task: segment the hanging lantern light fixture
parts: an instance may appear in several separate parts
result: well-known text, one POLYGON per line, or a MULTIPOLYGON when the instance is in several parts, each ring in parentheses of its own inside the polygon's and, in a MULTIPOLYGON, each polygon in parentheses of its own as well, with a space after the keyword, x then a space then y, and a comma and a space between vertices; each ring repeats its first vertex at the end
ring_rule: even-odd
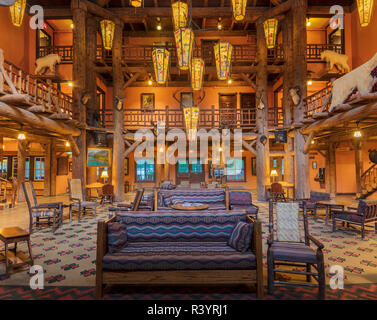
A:
POLYGON ((176 2, 172 4, 173 15, 174 25, 174 30, 178 30, 179 28, 183 28, 187 26, 188 20, 188 7, 187 3, 180 1, 176 1, 176 2))
POLYGON ((218 42, 214 47, 214 49, 216 64, 218 79, 221 80, 226 80, 229 78, 230 74, 231 61, 233 48, 231 44, 228 42, 218 42))
POLYGON ((195 137, 197 131, 199 119, 199 108, 197 107, 185 107, 183 111, 184 113, 184 117, 185 121, 186 129, 188 133, 188 139, 192 141, 195 137))
POLYGON ((156 78, 156 82, 159 84, 165 84, 167 80, 169 62, 170 56, 170 52, 165 48, 154 48, 152 52, 152 59, 153 61, 156 78))
POLYGON ((276 37, 277 34, 278 20, 274 18, 270 19, 267 19, 264 23, 264 29, 267 46, 268 49, 271 49, 275 47, 276 37))
POLYGON ((181 70, 188 70, 191 62, 193 45, 194 41, 194 34, 191 28, 180 28, 174 32, 176 44, 178 60, 178 65, 181 70))
POLYGON ((130 0, 131 7, 132 6, 136 8, 138 8, 142 6, 143 2, 143 0, 130 0))
POLYGON ((368 26, 370 22, 372 13, 373 11, 373 0, 357 0, 357 5, 359 14, 360 24, 363 27, 368 26))
POLYGON ((194 58, 192 59, 191 70, 191 86, 194 91, 196 91, 201 90, 203 82, 204 70, 204 60, 200 58, 194 58))
POLYGON ((232 0, 233 14, 234 18, 236 21, 240 21, 244 19, 246 14, 247 0, 232 0))
POLYGON ((103 45, 106 50, 111 50, 113 45, 114 34, 115 30, 115 24, 113 21, 109 20, 102 20, 100 23, 103 45))
POLYGON ((11 16, 12 24, 15 26, 20 27, 22 24, 26 7, 26 0, 17 0, 14 4, 9 7, 11 16))

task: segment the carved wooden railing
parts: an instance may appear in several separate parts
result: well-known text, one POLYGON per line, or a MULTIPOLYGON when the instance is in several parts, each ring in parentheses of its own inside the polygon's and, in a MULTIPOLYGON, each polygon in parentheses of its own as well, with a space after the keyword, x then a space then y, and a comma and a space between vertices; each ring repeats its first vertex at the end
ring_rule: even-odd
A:
MULTIPOLYGON (((151 62, 151 53, 154 46, 130 45, 125 45, 123 48, 123 57, 124 61, 145 63, 151 62)), ((246 45, 233 45, 233 63, 255 63, 257 48, 255 44, 248 44, 246 45)), ((344 45, 338 44, 307 44, 307 61, 321 61, 321 52, 325 50, 331 50, 340 53, 344 53, 344 45)), ((54 46, 52 47, 40 47, 38 51, 38 58, 53 53, 58 54, 61 56, 63 64, 72 63, 73 57, 73 46, 54 46)), ((207 66, 213 65, 214 61, 212 48, 197 46, 194 49, 194 56, 197 57, 202 56, 205 60, 207 66)), ((282 45, 278 45, 272 49, 268 49, 268 62, 283 62, 283 50, 282 45)), ((111 64, 112 62, 112 51, 105 50, 102 46, 98 46, 96 56, 97 61, 102 61, 111 64)), ((174 50, 174 46, 168 46, 171 53, 172 62, 176 63, 176 50, 174 50)))
MULTIPOLYGON (((9 78, 13 84, 18 94, 25 94, 29 96, 31 102, 36 105, 40 105, 53 112, 66 113, 72 116, 72 107, 73 103, 72 98, 58 89, 57 86, 50 82, 36 78, 24 71, 8 61, 4 61, 3 66, 9 78)), ((13 93, 11 88, 5 79, 0 76, 0 92, 7 93, 13 93)))
POLYGON ((362 193, 362 194, 358 196, 363 198, 374 191, 377 187, 377 164, 374 164, 369 168, 361 175, 361 179, 360 181, 362 193))
POLYGON ((341 54, 344 53, 344 45, 340 44, 307 44, 307 53, 306 53, 308 62, 309 61, 317 60, 321 60, 321 53, 326 50, 334 51, 341 54))
MULTIPOLYGON (((125 45, 122 50, 122 59, 128 63, 151 63, 153 46, 149 45, 144 46, 140 45, 125 45)), ((256 61, 256 45, 233 45, 233 63, 240 63, 251 64, 256 61)), ((73 50, 72 46, 55 46, 53 47, 40 47, 38 53, 38 57, 42 57, 52 53, 59 54, 62 59, 62 63, 72 63, 73 59, 73 50)), ((195 46, 193 53, 194 57, 201 57, 205 60, 206 66, 210 66, 214 65, 213 49, 210 47, 205 47, 195 46)), ((282 46, 280 45, 272 49, 268 49, 268 60, 270 63, 283 62, 283 53, 282 46)), ((96 53, 96 60, 110 65, 112 62, 112 51, 106 50, 101 46, 98 46, 96 53)), ((171 53, 171 61, 174 65, 177 61, 177 53, 174 46, 169 46, 168 48, 171 53)))
MULTIPOLYGON (((227 127, 229 128, 252 129, 256 128, 256 109, 240 109, 234 108, 220 109, 213 107, 207 109, 201 108, 199 115, 199 128, 211 129, 212 128, 222 128, 227 127)), ((128 129, 149 128, 153 128, 158 121, 164 121, 167 128, 185 128, 184 117, 181 109, 170 109, 167 107, 164 109, 157 109, 153 111, 146 111, 139 109, 124 109, 124 124, 128 129)), ((283 126, 283 113, 281 108, 269 108, 269 127, 276 127, 283 126)), ((113 127, 112 110, 105 110, 101 116, 101 120, 108 129, 113 127)))
POLYGON ((331 101, 331 93, 332 89, 331 85, 309 96, 304 99, 305 115, 305 117, 313 117, 313 115, 322 112, 327 112, 331 101))

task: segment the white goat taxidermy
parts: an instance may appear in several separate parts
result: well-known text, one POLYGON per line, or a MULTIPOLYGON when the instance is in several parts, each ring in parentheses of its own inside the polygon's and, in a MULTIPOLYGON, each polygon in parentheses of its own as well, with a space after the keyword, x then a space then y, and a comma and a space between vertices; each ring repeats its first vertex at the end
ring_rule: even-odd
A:
POLYGON ((55 75, 55 68, 56 64, 61 63, 61 57, 57 54, 49 54, 49 55, 39 58, 35 61, 36 67, 35 74, 37 74, 44 75, 48 68, 49 68, 51 73, 55 75))
POLYGON ((331 71, 335 65, 341 73, 345 73, 350 71, 350 68, 347 62, 349 57, 343 54, 340 54, 334 51, 328 50, 324 50, 321 54, 321 60, 325 60, 329 65, 329 71, 331 71))

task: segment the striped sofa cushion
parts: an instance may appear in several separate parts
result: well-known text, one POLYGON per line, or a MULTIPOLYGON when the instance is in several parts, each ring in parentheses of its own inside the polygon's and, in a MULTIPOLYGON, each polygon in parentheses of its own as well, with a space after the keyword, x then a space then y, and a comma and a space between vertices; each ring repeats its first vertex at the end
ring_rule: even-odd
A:
POLYGON ((250 251, 241 253, 228 246, 225 242, 133 242, 119 252, 114 254, 106 254, 103 259, 103 268, 106 270, 199 270, 219 270, 240 269, 255 269, 256 265, 256 259, 254 254, 250 251))
POLYGON ((126 246, 127 246, 127 230, 126 226, 122 223, 116 222, 112 223, 108 223, 108 248, 110 253, 114 253, 117 252, 126 246))
POLYGON ((230 205, 248 205, 252 203, 252 197, 250 192, 240 191, 232 191, 230 192, 229 193, 229 201, 230 205))
POLYGON ((228 243, 229 246, 240 252, 245 252, 250 248, 252 232, 253 231, 252 226, 251 224, 241 221, 239 221, 234 227, 234 228, 229 238, 228 243))
POLYGON ((198 211, 191 211, 187 212, 177 211, 160 211, 156 212, 119 212, 115 221, 124 223, 127 228, 127 233, 128 241, 132 242, 153 241, 169 241, 173 242, 188 241, 212 241, 227 242, 235 224, 239 221, 246 221, 246 216, 245 211, 218 211, 214 212, 198 211))
POLYGON ((176 203, 185 202, 205 203, 206 204, 217 203, 221 202, 225 203, 225 190, 206 190, 182 190, 181 191, 177 190, 161 190, 160 192, 163 198, 163 206, 169 206, 176 203))

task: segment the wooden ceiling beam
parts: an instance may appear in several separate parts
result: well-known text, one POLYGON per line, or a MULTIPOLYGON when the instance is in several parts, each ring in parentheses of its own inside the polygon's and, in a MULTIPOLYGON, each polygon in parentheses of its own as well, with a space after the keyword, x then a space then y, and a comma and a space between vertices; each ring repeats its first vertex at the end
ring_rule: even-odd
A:
MULTIPOLYGON (((249 32, 245 30, 238 30, 232 31, 226 30, 222 31, 212 30, 194 30, 195 36, 198 37, 239 37, 246 36, 254 32, 249 32)), ((141 31, 130 32, 124 31, 124 37, 129 37, 131 38, 136 37, 145 38, 143 37, 150 38, 171 38, 173 41, 174 39, 172 31, 167 31, 165 30, 161 32, 157 31, 147 31, 149 32, 141 31)), ((207 19, 206 17, 206 21, 208 21, 207 19)))

